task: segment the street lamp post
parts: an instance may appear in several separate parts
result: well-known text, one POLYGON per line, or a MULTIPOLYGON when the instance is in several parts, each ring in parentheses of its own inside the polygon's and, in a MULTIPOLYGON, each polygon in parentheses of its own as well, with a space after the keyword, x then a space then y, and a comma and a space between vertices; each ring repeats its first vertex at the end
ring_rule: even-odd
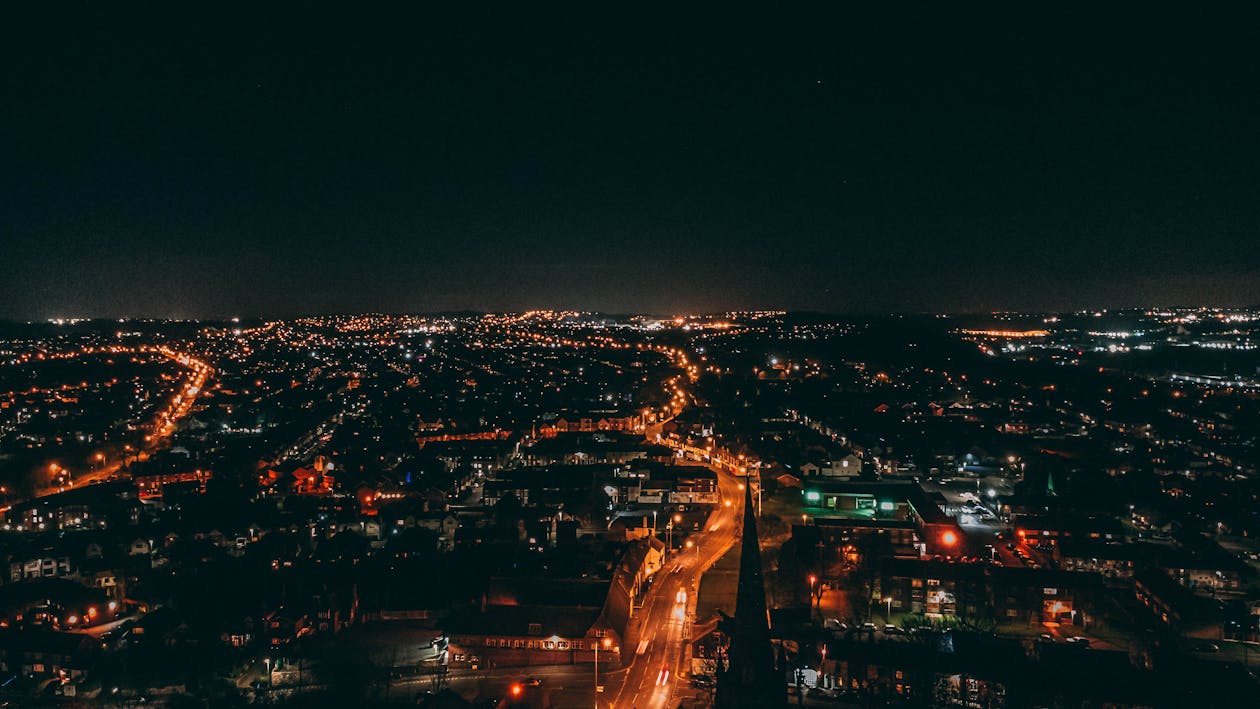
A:
POLYGON ((669 523, 667 523, 667 549, 666 551, 667 555, 672 552, 672 530, 675 524, 682 522, 682 516, 676 513, 672 517, 669 523))
POLYGON ((808 579, 810 586, 811 604, 811 608, 817 608, 819 599, 815 592, 816 584, 818 580, 816 574, 810 574, 808 579))
POLYGON ((758 462, 757 474, 756 493, 757 491, 756 506, 757 517, 760 517, 762 513, 762 487, 760 477, 760 470, 758 462))
POLYGON ((606 648, 611 647, 611 638, 605 637, 594 643, 594 688, 595 692, 594 703, 594 708, 598 709, 598 694, 601 693, 602 688, 599 682, 598 657, 601 643, 606 648))

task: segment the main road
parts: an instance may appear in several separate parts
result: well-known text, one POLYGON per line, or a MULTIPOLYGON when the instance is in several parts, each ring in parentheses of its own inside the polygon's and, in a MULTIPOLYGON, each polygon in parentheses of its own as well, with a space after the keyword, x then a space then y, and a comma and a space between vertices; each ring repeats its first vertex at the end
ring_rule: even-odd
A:
MULTIPOLYGON (((152 424, 153 431, 144 437, 144 443, 133 453, 134 460, 142 460, 163 448, 181 420, 187 417, 199 395, 203 393, 215 370, 208 364, 185 353, 163 346, 154 350, 189 370, 189 374, 171 400, 158 411, 152 424)), ((41 497, 63 492, 72 487, 80 487, 111 478, 120 471, 127 456, 119 455, 107 462, 103 453, 98 453, 94 459, 99 462, 92 470, 79 474, 77 478, 62 485, 56 484, 37 489, 33 497, 41 497)))
POLYGON ((709 516, 703 532, 695 537, 694 547, 667 556, 661 571, 657 572, 641 608, 632 618, 622 649, 622 658, 629 666, 607 682, 609 690, 614 690, 608 705, 614 709, 658 709, 673 706, 670 702, 687 668, 686 645, 690 642, 701 575, 730 549, 738 537, 743 501, 741 478, 716 470, 722 501, 709 516))
MULTIPOLYGON (((606 692, 598 694, 592 692, 595 680, 591 665, 575 665, 520 667, 450 673, 447 686, 465 695, 506 697, 510 685, 522 682, 526 676, 542 680, 541 687, 555 707, 596 707, 600 709, 666 709, 677 705, 679 683, 687 682, 687 645, 691 640, 700 576, 729 550, 739 537, 743 506, 743 478, 717 470, 721 501, 708 516, 703 531, 692 535, 693 547, 668 556, 644 597, 644 603, 632 617, 621 649, 622 669, 600 664, 600 682, 606 692)), ((423 676, 391 680, 395 697, 430 688, 430 681, 423 676)))

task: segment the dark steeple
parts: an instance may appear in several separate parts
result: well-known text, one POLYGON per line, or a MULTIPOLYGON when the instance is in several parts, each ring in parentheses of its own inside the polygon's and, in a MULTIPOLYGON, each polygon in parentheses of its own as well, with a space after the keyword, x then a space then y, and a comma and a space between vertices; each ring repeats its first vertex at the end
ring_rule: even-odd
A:
POLYGON ((716 709, 747 707, 777 707, 786 705, 786 682, 784 672, 776 667, 774 648, 771 643, 761 556, 750 484, 745 486, 742 540, 735 615, 728 623, 730 640, 725 669, 719 669, 715 700, 716 709))

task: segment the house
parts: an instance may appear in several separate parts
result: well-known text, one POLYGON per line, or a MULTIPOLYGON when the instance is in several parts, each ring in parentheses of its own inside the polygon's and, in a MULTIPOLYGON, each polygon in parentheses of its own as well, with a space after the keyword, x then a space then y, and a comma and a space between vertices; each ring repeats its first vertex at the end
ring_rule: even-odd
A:
POLYGON ((77 574, 77 569, 68 556, 38 556, 18 561, 11 561, 9 577, 12 582, 41 578, 66 578, 77 574))
POLYGON ((132 643, 138 646, 149 647, 170 647, 178 644, 182 636, 187 633, 188 627, 179 614, 173 609, 169 607, 159 607, 147 613, 131 627, 132 643))
POLYGON ((618 575, 623 577, 633 600, 637 599, 648 579, 661 568, 664 560, 665 544, 658 538, 653 536, 644 538, 630 545, 622 557, 617 569, 618 575))
POLYGON ((1053 554, 1060 567, 1069 570, 1097 572, 1107 577, 1127 578, 1132 576, 1137 551, 1133 545, 1109 543, 1091 539, 1065 539, 1054 546, 1053 554))
POLYGON ((985 618, 997 622, 1055 622, 1065 625, 1085 625, 1092 621, 1092 613, 1101 593, 1101 577, 1097 574, 1044 569, 988 567, 976 564, 959 564, 927 559, 890 558, 884 560, 881 569, 881 592, 891 599, 890 607, 937 617, 985 618))
POLYGON ((40 629, 0 629, 0 668, 9 673, 42 676, 60 676, 73 680, 80 679, 91 666, 95 657, 102 649, 99 641, 89 635, 40 629))
POLYGON ((805 462, 800 468, 803 475, 807 477, 820 477, 840 479, 854 479, 860 477, 862 472, 862 459, 851 453, 831 460, 805 462))
POLYGON ((88 587, 102 591, 108 599, 122 599, 125 594, 125 576, 114 569, 102 569, 83 574, 83 581, 88 587))

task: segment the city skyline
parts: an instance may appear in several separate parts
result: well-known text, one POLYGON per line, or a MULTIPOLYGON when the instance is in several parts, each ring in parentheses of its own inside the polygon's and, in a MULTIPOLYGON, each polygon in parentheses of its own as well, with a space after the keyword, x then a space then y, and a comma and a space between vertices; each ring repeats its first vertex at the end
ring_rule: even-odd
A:
POLYGON ((1260 686, 1260 303, 1260 26, 1244 11, 1045 5, 894 7, 849 3, 738 6, 245 3, 134 5, 76 0, 8 9, 0 52, 0 611, 0 706, 431 709, 778 709, 1245 706, 1260 686))

